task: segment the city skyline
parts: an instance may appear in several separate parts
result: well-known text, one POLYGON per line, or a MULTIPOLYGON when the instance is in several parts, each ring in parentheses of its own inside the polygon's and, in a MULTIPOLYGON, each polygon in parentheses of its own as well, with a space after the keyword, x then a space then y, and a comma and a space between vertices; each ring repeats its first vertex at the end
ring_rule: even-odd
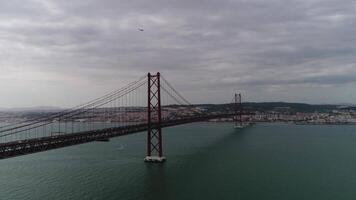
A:
POLYGON ((23 1, 16 0, 0 2, 0 94, 0 108, 43 106, 71 107, 90 100, 123 86, 148 72, 154 73, 159 71, 173 83, 179 91, 193 103, 227 103, 235 92, 244 93, 244 101, 263 102, 277 101, 322 104, 356 103, 356 78, 355 37, 356 2, 344 0, 339 2, 312 0, 284 1, 280 0, 268 1, 257 0, 249 1, 135 1, 81 1, 37 0, 23 1))

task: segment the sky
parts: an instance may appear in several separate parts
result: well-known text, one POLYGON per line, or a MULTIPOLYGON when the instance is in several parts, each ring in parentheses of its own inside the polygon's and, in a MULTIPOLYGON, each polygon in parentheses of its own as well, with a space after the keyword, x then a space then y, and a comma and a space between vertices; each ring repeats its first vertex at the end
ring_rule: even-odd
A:
POLYGON ((48 106, 71 107, 88 101, 120 87, 150 72, 161 72, 178 91, 193 103, 222 103, 229 102, 235 92, 242 92, 244 101, 254 101, 258 102, 273 101, 300 102, 318 104, 326 103, 331 104, 356 103, 356 0, 350 0, 200 0, 78 0, 2 0, 0 4, 0 108, 17 107, 48 106))

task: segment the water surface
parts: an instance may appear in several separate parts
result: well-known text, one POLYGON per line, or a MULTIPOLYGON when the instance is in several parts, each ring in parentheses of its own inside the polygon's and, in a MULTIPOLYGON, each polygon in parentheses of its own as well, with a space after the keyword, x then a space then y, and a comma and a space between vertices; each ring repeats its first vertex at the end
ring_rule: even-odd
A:
POLYGON ((280 124, 260 124, 241 130, 235 130, 230 123, 194 123, 164 129, 164 151, 167 161, 164 165, 143 163, 145 152, 145 132, 116 138, 108 142, 95 142, 8 159, 0 161, 0 200, 45 199, 57 200, 66 199, 205 199, 279 200, 299 200, 356 199, 356 126, 319 126, 280 124))

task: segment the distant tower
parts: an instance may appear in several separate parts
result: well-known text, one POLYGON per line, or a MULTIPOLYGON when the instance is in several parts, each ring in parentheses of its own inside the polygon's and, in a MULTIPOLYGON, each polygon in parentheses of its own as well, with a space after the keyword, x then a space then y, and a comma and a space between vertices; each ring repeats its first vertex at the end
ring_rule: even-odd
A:
POLYGON ((235 117, 234 115, 235 127, 237 128, 241 128, 243 127, 242 118, 242 102, 241 93, 235 93, 235 100, 234 113, 235 117))
POLYGON ((148 99, 147 112, 148 116, 147 121, 148 128, 147 137, 147 155, 145 159, 146 162, 164 162, 166 157, 163 157, 162 144, 162 132, 161 121, 162 123, 161 114, 161 103, 160 80, 160 74, 158 71, 156 75, 152 75, 148 72, 148 99))

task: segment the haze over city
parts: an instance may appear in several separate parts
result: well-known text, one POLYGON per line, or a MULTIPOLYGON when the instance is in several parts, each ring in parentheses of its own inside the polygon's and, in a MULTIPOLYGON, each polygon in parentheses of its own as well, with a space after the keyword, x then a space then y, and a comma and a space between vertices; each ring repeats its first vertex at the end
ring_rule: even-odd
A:
POLYGON ((333 1, 322 0, 267 1, 261 0, 245 1, 241 0, 229 1, 170 1, 163 0, 149 1, 124 1, 108 0, 96 1, 27 0, 0 1, 0 107, 56 106, 67 107, 82 103, 121 87, 147 73, 159 71, 166 77, 193 103, 224 103, 231 99, 235 91, 244 93, 244 101, 278 101, 338 104, 356 102, 356 59, 355 55, 356 37, 356 2, 351 0, 333 1))

